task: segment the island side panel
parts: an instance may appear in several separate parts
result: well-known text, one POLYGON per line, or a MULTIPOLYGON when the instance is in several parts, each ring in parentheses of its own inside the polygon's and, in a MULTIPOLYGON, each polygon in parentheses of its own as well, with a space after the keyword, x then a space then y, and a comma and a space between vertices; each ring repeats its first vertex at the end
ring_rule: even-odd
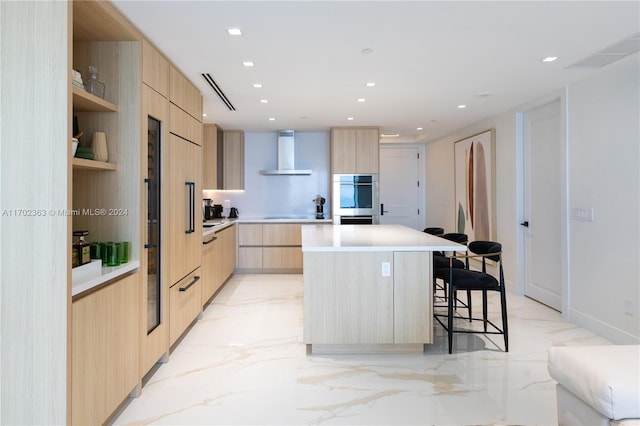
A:
POLYGON ((394 343, 433 343, 433 315, 432 311, 433 301, 432 252, 394 252, 394 343))
POLYGON ((308 344, 372 344, 393 343, 393 252, 305 252, 303 269, 304 283, 304 341, 308 344), (389 262, 391 266, 391 276, 382 277, 382 262, 389 262))

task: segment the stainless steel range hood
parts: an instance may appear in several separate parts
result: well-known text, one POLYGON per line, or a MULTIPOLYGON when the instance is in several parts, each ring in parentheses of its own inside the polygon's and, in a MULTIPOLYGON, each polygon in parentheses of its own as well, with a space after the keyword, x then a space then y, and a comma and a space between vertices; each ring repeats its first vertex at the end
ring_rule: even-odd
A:
POLYGON ((310 175, 313 171, 307 170, 295 169, 295 132, 292 130, 283 130, 278 132, 278 168, 273 170, 261 170, 259 174, 266 175, 310 175))

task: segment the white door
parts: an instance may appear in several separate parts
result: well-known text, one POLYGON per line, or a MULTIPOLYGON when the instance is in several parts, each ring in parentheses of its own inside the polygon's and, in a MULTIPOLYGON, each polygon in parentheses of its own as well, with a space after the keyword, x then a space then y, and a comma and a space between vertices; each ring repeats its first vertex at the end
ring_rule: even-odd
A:
POLYGON ((524 180, 524 220, 521 226, 524 231, 524 275, 525 279, 524 290, 526 295, 560 311, 562 306, 562 225, 563 211, 562 202, 564 190, 562 183, 562 154, 560 101, 554 102, 524 113, 524 180))
POLYGON ((420 170, 419 146, 388 146, 382 145, 380 151, 379 198, 381 205, 380 224, 398 224, 421 230, 423 226, 420 209, 421 203, 420 170))

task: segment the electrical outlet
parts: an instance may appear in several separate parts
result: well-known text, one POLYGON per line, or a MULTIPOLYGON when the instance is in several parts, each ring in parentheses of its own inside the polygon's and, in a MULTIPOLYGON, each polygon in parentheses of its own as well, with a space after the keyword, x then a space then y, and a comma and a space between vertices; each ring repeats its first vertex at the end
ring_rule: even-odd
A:
POLYGON ((390 262, 382 262, 382 266, 381 271, 383 277, 387 277, 391 276, 391 266, 390 262))
POLYGON ((224 200, 224 208, 228 210, 229 208, 230 210, 230 200, 224 200))
POLYGON ((628 315, 633 316, 633 303, 631 299, 627 298, 623 299, 624 313, 628 315))

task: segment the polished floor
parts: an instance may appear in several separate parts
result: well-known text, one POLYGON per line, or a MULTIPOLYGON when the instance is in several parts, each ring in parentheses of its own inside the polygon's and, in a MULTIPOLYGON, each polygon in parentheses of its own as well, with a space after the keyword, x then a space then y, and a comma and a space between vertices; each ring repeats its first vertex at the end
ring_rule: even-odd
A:
MULTIPOLYGON (((307 354, 302 335, 302 275, 235 275, 222 289, 198 321, 171 354, 170 361, 158 368, 145 385, 141 396, 130 401, 114 420, 115 424, 297 425, 332 424, 351 425, 557 425, 554 382, 547 373, 547 349, 554 345, 576 345, 607 344, 605 340, 562 319, 559 313, 529 299, 512 294, 508 295, 510 352, 504 353, 502 336, 457 335, 452 356, 448 354, 445 334, 440 326, 435 324, 435 344, 425 346, 425 352, 416 354, 340 355, 307 354)), ((489 308, 497 312, 496 299, 492 297, 489 308)))

